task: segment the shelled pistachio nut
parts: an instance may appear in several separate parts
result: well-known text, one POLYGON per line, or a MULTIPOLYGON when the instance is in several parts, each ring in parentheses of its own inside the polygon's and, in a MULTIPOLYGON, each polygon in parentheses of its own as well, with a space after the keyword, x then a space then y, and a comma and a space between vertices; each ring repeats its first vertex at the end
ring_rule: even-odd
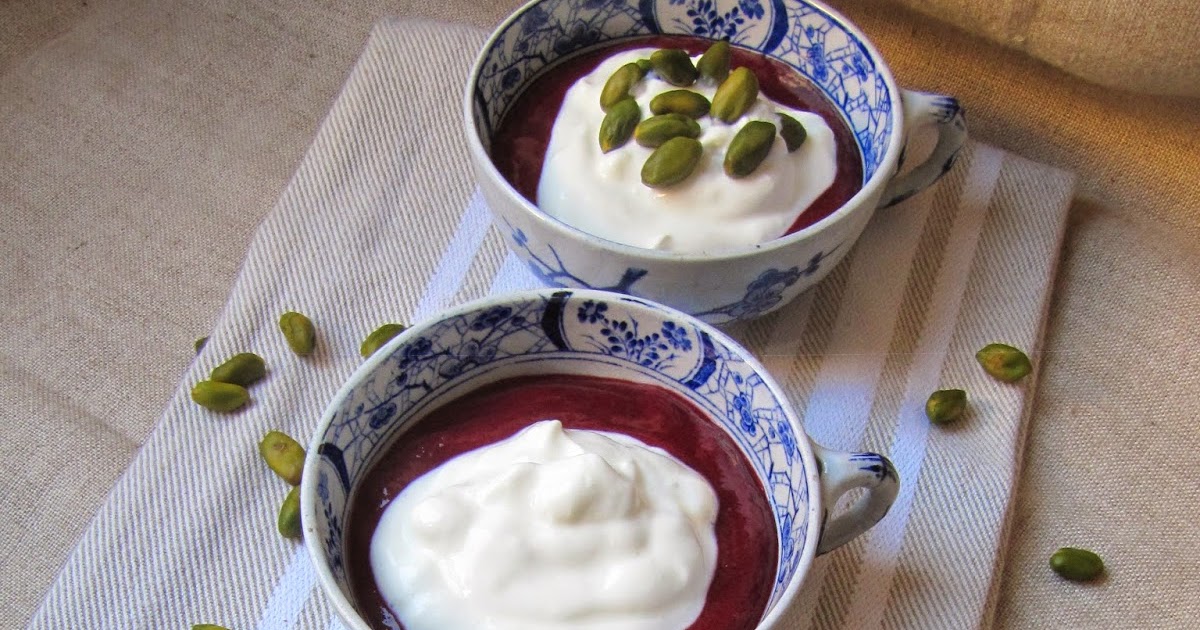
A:
POLYGON ((1015 382, 1027 375, 1032 371, 1031 361, 1025 353, 1012 346, 999 343, 993 343, 987 345, 976 353, 976 359, 987 373, 994 378, 1009 383, 1015 382))
POLYGON ((1053 571, 1062 577, 1070 580, 1084 582, 1093 580, 1099 577, 1104 571, 1104 564, 1099 555, 1089 550, 1069 547, 1059 548, 1050 558, 1049 563, 1053 571))
POLYGON ((933 392, 926 401, 925 410, 928 419, 937 424, 944 424, 952 422, 960 418, 966 410, 967 396, 965 390, 959 389, 947 389, 933 392))
POLYGON ((266 373, 265 362, 262 357, 254 353, 244 352, 235 355, 213 369, 210 375, 210 380, 225 383, 229 383, 247 387, 264 377, 266 373))
POLYGON ((314 352, 316 340, 316 330, 311 320, 306 316, 298 312, 289 311, 284 313, 279 319, 279 327, 290 349, 299 356, 308 356, 314 352))
POLYGON ((657 115, 672 113, 680 114, 695 119, 699 119, 709 113, 711 105, 708 99, 701 94, 690 90, 678 89, 660 93, 651 99, 649 107, 652 114, 657 115))
POLYGON ((653 70, 666 82, 679 87, 691 86, 695 81, 698 75, 696 68, 687 52, 681 49, 660 49, 651 54, 650 61, 653 70))
POLYGON ((280 534, 286 538, 296 539, 300 538, 302 534, 301 521, 299 488, 294 486, 285 498, 280 507, 277 519, 277 527, 280 534))
POLYGON ((701 131, 700 125, 693 119, 685 115, 673 113, 669 113, 650 117, 637 125, 634 131, 634 140, 641 146, 652 148, 657 148, 672 138, 677 137, 699 138, 701 131))
POLYGON ((723 164, 725 173, 732 178, 743 178, 752 174, 765 159, 774 143, 776 132, 775 126, 768 122, 755 120, 747 123, 740 129, 728 146, 723 164))
POLYGON ((631 62, 623 65, 614 72, 609 78, 602 89, 600 97, 600 104, 603 111, 607 112, 616 104, 629 97, 629 90, 643 78, 645 73, 638 63, 631 62))
POLYGON ((202 336, 204 337, 197 338, 194 342, 194 350, 197 354, 203 349, 209 340, 209 336, 202 336))
POLYGON ((665 188, 681 182, 688 178, 699 163, 703 150, 701 143, 696 139, 685 137, 676 137, 668 140, 655 150, 646 160, 641 171, 642 183, 652 188, 665 188))
POLYGON ((636 101, 631 97, 627 97, 609 109, 601 123, 598 135, 598 139, 602 152, 606 153, 625 145, 633 135, 636 128, 641 118, 641 111, 636 101))
POLYGON ((731 49, 728 41, 722 40, 712 44, 695 64, 701 79, 710 80, 713 84, 720 85, 728 76, 730 71, 731 55, 731 49))
POLYGON ((731 72, 728 77, 721 83, 713 97, 711 107, 711 115, 716 118, 726 123, 732 123, 738 120, 754 103, 758 99, 759 87, 757 78, 749 68, 739 67, 731 72))
POLYGON ((396 323, 389 323, 381 326, 369 334, 364 340, 360 346, 360 353, 363 358, 367 358, 371 356, 380 348, 393 338, 405 330, 406 326, 396 323))
POLYGON ((804 126, 796 119, 786 114, 779 113, 780 124, 780 135, 784 140, 789 153, 796 151, 802 146, 807 137, 807 132, 804 126))
POLYGON ((288 483, 295 486, 300 484, 306 455, 306 451, 298 442, 288 435, 282 432, 273 430, 265 434, 259 445, 259 452, 261 456, 275 474, 288 483))
POLYGON ((228 412, 236 410, 248 403, 250 398, 248 390, 240 385, 207 380, 198 383, 191 389, 191 397, 194 402, 210 410, 220 412, 228 412))
POLYGON ((643 77, 651 71, 653 67, 649 59, 643 58, 635 61, 636 64, 642 72, 643 77))

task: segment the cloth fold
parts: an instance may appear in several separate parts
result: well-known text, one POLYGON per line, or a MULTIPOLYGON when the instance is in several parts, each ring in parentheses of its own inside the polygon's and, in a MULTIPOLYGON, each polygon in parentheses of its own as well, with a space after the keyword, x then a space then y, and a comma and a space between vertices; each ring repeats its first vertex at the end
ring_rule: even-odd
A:
MULTIPOLYGON (((93 520, 30 623, 31 628, 159 628, 211 622, 234 628, 341 628, 318 588, 304 548, 275 532, 275 511, 289 488, 260 462, 256 443, 267 430, 280 429, 305 442, 334 393, 359 364, 358 342, 385 321, 418 321, 465 300, 538 285, 522 263, 507 253, 474 186, 460 127, 459 98, 472 59, 486 35, 480 30, 440 23, 388 19, 377 26, 301 165, 259 230, 208 344, 197 356, 155 430, 93 520), (269 376, 251 387, 252 405, 237 414, 211 414, 190 401, 189 389, 225 358, 245 350, 265 357, 269 376), (304 359, 291 354, 275 323, 287 309, 307 313, 318 327, 318 352, 304 359)), ((1037 353, 1073 181, 1068 174, 973 142, 939 185, 886 212, 881 210, 847 259, 822 284, 776 314, 728 329, 761 358, 787 391, 814 440, 833 448, 878 450, 891 456, 902 476, 902 490, 892 513, 866 535, 818 560, 783 628, 974 627, 989 621, 1034 378, 1015 386, 993 382, 973 362, 976 348, 1000 340, 1037 353), (935 388, 966 388, 972 401, 968 418, 948 428, 930 426, 923 413, 924 400, 935 388)))

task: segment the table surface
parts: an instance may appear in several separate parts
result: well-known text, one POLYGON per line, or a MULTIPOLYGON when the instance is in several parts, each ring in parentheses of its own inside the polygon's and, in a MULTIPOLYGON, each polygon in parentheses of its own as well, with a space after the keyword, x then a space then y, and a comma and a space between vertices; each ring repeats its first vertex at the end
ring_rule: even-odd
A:
MULTIPOLYGON (((377 19, 389 15, 432 17, 491 27, 517 5, 511 0, 488 5, 460 0, 438 3, 361 1, 296 5, 257 0, 200 3, 121 0, 111 2, 50 1, 0 4, 0 206, 4 213, 2 282, 0 392, 7 457, 0 461, 0 491, 9 505, 0 533, 10 544, 0 553, 0 627, 24 625, 89 519, 152 428, 190 360, 192 340, 206 334, 224 302, 254 230, 288 180, 377 19)), ((967 108, 973 137, 1028 157, 1076 171, 1080 178, 1048 321, 1039 384, 995 602, 996 627, 1186 627, 1200 610, 1200 574, 1194 571, 1200 484, 1191 476, 1200 429, 1192 411, 1200 406, 1200 361, 1193 349, 1200 311, 1200 103, 1106 91, 893 6, 834 2, 874 39, 903 85, 958 95, 967 108), (1085 587, 1057 580, 1046 568, 1048 554, 1064 544, 1096 548, 1111 569, 1105 582, 1085 587)))

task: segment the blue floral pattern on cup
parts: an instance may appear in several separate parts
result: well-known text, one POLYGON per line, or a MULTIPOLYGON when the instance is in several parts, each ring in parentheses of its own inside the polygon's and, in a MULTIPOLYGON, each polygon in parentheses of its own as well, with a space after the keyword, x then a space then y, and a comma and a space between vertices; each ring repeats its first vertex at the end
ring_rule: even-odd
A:
MULTIPOLYGON (((804 267, 794 266, 784 270, 769 268, 747 286, 743 297, 738 301, 692 314, 707 321, 717 316, 723 321, 750 319, 771 311, 783 301, 785 291, 800 279, 811 276, 821 270, 821 263, 840 247, 840 243, 828 252, 821 251, 811 257, 804 267)), ((532 272, 549 286, 584 288, 636 294, 635 283, 646 275, 646 270, 628 269, 610 286, 594 287, 568 270, 565 263, 552 246, 548 246, 549 254, 543 255, 533 252, 523 232, 508 224, 509 234, 513 247, 522 252, 532 272)))
POLYGON ((523 257, 532 273, 548 286, 579 288, 601 290, 623 293, 635 293, 634 286, 636 282, 646 276, 647 270, 635 268, 626 268, 624 272, 609 285, 599 286, 588 282, 578 275, 568 270, 565 262, 553 246, 547 246, 547 253, 541 253, 533 251, 526 236, 522 230, 507 223, 509 239, 514 250, 522 253, 523 257))
POLYGON ((803 269, 795 265, 785 270, 769 268, 747 286, 745 296, 739 301, 719 307, 693 314, 699 317, 710 317, 714 315, 721 315, 731 320, 748 319, 759 316, 773 309, 783 301, 785 291, 803 277, 808 277, 820 271, 822 262, 841 245, 827 253, 822 251, 814 255, 803 269))
POLYGON ((593 348, 602 353, 626 359, 656 370, 662 370, 670 366, 679 356, 676 351, 683 352, 691 350, 692 346, 688 332, 681 326, 672 321, 662 322, 658 330, 645 331, 636 319, 610 319, 607 315, 607 303, 588 299, 579 307, 577 315, 579 322, 599 326, 598 330, 586 335, 593 348))
POLYGON ((628 296, 605 292, 545 290, 459 309, 431 324, 404 332, 370 360, 356 377, 357 384, 326 412, 328 427, 318 438, 315 530, 334 578, 345 592, 344 528, 351 489, 409 423, 431 409, 471 389, 511 375, 571 371, 652 382, 683 396, 718 420, 750 462, 764 484, 780 536, 781 554, 771 604, 781 596, 798 566, 809 533, 810 490, 796 426, 789 419, 785 400, 767 383, 756 362, 722 334, 666 308, 628 296))

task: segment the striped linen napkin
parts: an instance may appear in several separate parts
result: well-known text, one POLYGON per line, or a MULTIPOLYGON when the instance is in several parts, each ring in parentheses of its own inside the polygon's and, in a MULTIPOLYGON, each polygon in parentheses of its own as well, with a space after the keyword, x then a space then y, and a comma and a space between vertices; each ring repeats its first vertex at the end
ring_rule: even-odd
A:
MULTIPOLYGON (((234 629, 342 628, 319 589, 302 544, 281 539, 275 530, 275 510, 288 489, 261 463, 255 446, 265 431, 278 428, 306 440, 331 397, 359 363, 358 342, 384 321, 418 321, 470 298, 537 286, 534 277, 504 247, 472 182, 459 123, 459 91, 484 32, 451 25, 389 19, 379 24, 293 179, 259 229, 209 343, 188 371, 160 422, 93 520, 31 621, 31 628, 185 628, 194 623, 217 623, 234 629), (188 390, 222 359, 240 351, 258 352, 270 366, 267 379, 251 387, 254 404, 234 416, 209 413, 190 402, 188 390), (275 324, 286 309, 308 313, 319 328, 318 353, 303 360, 290 353, 275 324)), ((892 512, 868 534, 818 560, 784 628, 967 628, 989 623, 1034 378, 1018 386, 1002 385, 983 375, 972 357, 977 347, 1000 340, 1037 352, 1073 182, 1069 175, 983 145, 970 144, 955 169, 936 187, 878 215, 847 259, 822 284, 776 314, 729 328, 779 379, 815 440, 837 449, 872 449, 890 454, 903 477, 902 489, 892 512), (931 427, 921 411, 929 391, 945 387, 965 388, 973 398, 971 415, 952 428, 931 427)))

